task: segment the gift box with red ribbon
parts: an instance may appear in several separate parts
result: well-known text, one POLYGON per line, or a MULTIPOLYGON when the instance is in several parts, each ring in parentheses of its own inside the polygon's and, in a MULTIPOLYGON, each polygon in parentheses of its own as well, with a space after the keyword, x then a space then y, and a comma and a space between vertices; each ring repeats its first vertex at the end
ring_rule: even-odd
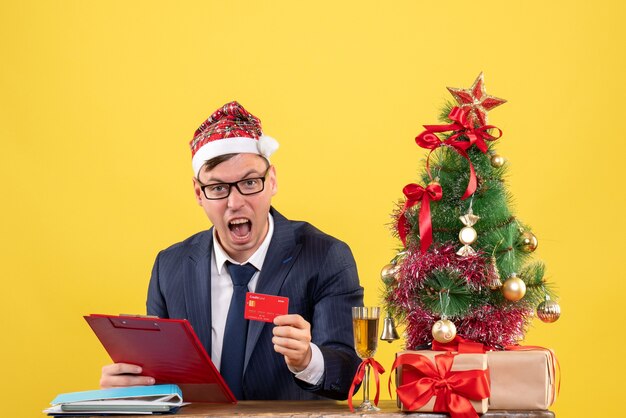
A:
POLYGON ((535 347, 514 346, 505 351, 487 351, 487 357, 491 381, 491 393, 489 404, 490 409, 543 410, 548 409, 555 399, 557 390, 556 377, 556 358, 551 350, 535 347))
POLYGON ((421 350, 419 351, 406 351, 398 353, 392 369, 397 369, 397 378, 396 383, 399 406, 404 411, 445 412, 449 413, 452 418, 474 418, 487 411, 490 392, 489 377, 487 366, 487 355, 482 353, 458 353, 421 350))
POLYGON ((489 405, 489 409, 542 410, 546 410, 555 400, 560 387, 557 378, 558 361, 554 352, 544 347, 515 345, 504 347, 504 351, 491 350, 482 344, 456 336, 454 340, 445 344, 433 342, 433 350, 464 353, 486 353, 491 383, 489 405))

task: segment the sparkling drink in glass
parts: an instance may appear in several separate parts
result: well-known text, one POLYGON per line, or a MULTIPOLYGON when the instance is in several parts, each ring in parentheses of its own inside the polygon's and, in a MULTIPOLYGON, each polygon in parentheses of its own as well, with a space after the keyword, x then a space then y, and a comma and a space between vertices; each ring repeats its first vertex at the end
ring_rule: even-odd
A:
MULTIPOLYGON (((377 350, 378 340, 378 330, 380 307, 352 307, 352 313, 355 349, 360 359, 365 359, 372 358, 377 350)), ((356 409, 359 411, 378 411, 379 409, 369 401, 369 383, 370 365, 367 364, 363 382, 363 403, 356 409)))

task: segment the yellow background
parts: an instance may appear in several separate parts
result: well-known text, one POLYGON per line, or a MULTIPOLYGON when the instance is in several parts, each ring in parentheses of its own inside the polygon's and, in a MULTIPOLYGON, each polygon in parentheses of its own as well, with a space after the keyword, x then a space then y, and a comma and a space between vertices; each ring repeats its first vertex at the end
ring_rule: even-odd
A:
MULTIPOLYGON (((537 257, 547 262, 549 278, 558 285, 563 316, 556 324, 534 323, 525 342, 555 348, 563 370, 561 394, 553 409, 559 417, 619 415, 624 368, 623 299, 626 289, 621 260, 624 252, 624 141, 625 7, 621 1, 332 1, 306 2, 216 1, 4 1, 0 7, 0 167, 1 387, 3 416, 39 416, 56 393, 97 388, 100 368, 109 359, 81 315, 92 313, 144 313, 147 281, 156 252, 210 225, 193 198, 188 142, 199 123, 221 104, 236 99, 262 120, 266 131, 282 144, 274 159, 280 179, 275 206, 291 219, 304 219, 347 242, 353 249, 368 304, 380 303, 380 268, 390 260, 398 244, 388 232, 389 216, 406 183, 418 180, 425 154, 412 140, 424 124, 435 122, 441 105, 451 98, 445 86, 467 88, 483 70, 488 92, 510 102, 490 112, 490 120, 505 132, 497 147, 510 166, 509 185, 519 218, 532 226, 540 241, 537 257)), ((388 369, 400 343, 382 343, 377 357, 388 369)))

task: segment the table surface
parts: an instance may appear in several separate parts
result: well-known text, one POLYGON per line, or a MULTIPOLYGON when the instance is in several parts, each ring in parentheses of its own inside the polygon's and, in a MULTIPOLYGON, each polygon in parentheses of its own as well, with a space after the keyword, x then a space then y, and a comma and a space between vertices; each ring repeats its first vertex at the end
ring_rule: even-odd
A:
MULTIPOLYGON (((375 415, 379 418, 387 417, 402 418, 409 415, 413 418, 448 418, 448 415, 439 413, 409 413, 401 412, 397 407, 395 401, 386 400, 379 402, 380 411, 364 413, 351 413, 346 402, 326 401, 240 401, 236 405, 225 404, 194 403, 183 407, 173 417, 243 417, 248 418, 274 416, 297 417, 322 417, 326 418, 343 417, 350 417, 375 415)), ((485 418, 553 418, 556 416, 550 411, 511 411, 493 410, 481 415, 485 418)))

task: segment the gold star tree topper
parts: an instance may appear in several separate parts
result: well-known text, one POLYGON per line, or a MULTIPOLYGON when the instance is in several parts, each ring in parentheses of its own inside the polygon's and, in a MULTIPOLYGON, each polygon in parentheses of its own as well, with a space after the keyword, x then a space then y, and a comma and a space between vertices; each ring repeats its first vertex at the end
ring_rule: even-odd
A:
POLYGON ((460 107, 465 109, 469 112, 468 116, 473 117, 475 121, 477 119, 482 127, 487 124, 487 112, 500 105, 506 102, 506 100, 486 94, 483 72, 481 72, 469 89, 465 89, 446 87, 449 91, 456 99, 460 107))

